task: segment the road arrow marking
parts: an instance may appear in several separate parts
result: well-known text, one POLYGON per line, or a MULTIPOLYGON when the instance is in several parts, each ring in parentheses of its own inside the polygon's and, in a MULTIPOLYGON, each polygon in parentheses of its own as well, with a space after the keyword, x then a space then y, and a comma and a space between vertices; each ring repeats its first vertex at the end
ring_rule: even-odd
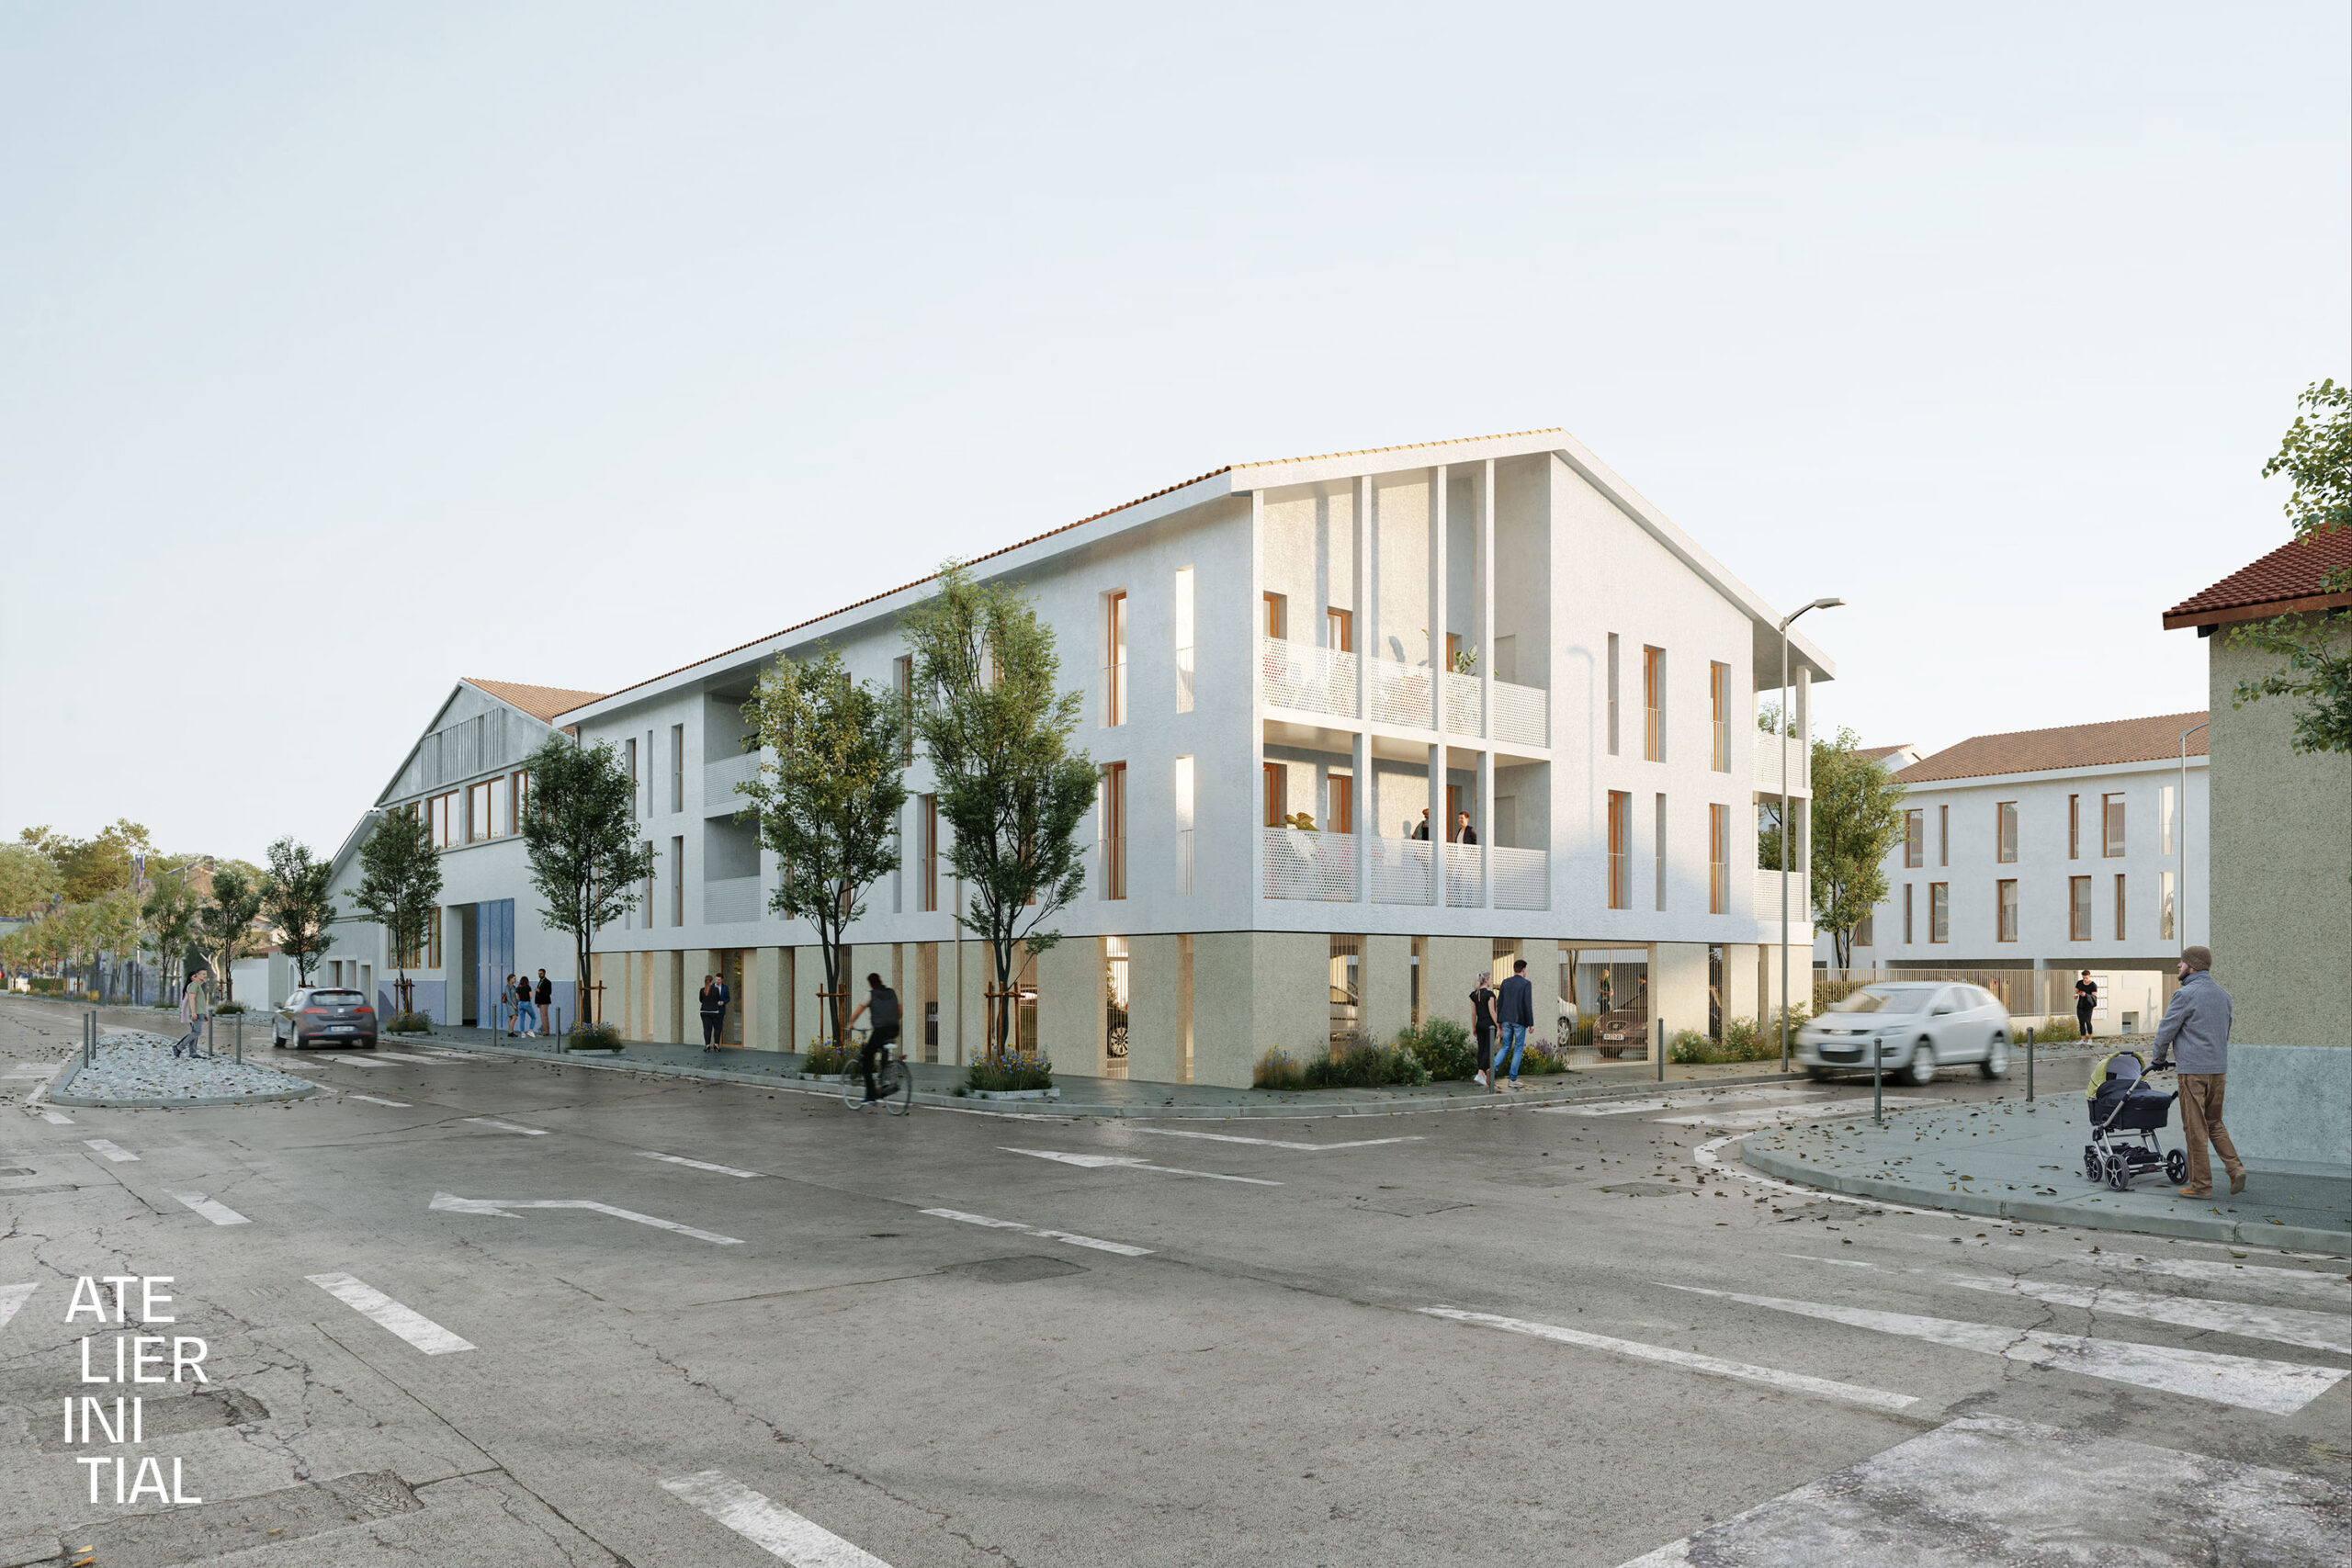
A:
POLYGON ((755 1178, 763 1173, 732 1168, 654 1151, 639 1151, 644 1156, 665 1162, 738 1178, 755 1178))
POLYGON ((112 1162, 138 1162, 139 1156, 103 1138, 85 1140, 85 1145, 112 1162))
POLYGON ((797 1568, 890 1568, 886 1562, 718 1471, 713 1470, 660 1483, 663 1488, 753 1544, 797 1568))
POLYGON ((1268 1186, 1282 1185, 1279 1181, 1152 1165, 1136 1157, 1069 1153, 1011 1147, 1007 1146, 1004 1151, 1089 1168, 1122 1168, 1189 1177, 1268 1186))
POLYGON ((345 1273, 328 1273, 304 1277, 309 1280, 430 1356, 477 1348, 472 1343, 345 1273))
POLYGON ((1295 1151, 1315 1152, 1398 1144, 1422 1140, 1424 1135, 1409 1135, 1327 1143, 1312 1143, 1130 1124, 1121 1130, 1127 1132, 1272 1147, 1295 1151))
POLYGON ((942 1208, 922 1210, 927 1215, 992 1228, 1006 1229, 1038 1237, 1059 1240, 1073 1245, 1128 1257, 1149 1256, 1152 1250, 1054 1229, 1029 1226, 1022 1223, 999 1219, 942 1208))
POLYGON ((169 1195, 216 1225, 239 1225, 250 1223, 247 1218, 201 1192, 171 1191, 169 1195))
POLYGON ((592 1201, 571 1200, 472 1200, 437 1192, 429 1205, 432 1210, 500 1217, 518 1217, 510 1211, 521 1209, 572 1209, 591 1211, 722 1245, 742 1245, 742 1240, 592 1201))
POLYGON ((484 1125, 506 1132, 526 1135, 549 1135, 548 1130, 533 1128, 486 1117, 463 1117, 463 1121, 484 1125))

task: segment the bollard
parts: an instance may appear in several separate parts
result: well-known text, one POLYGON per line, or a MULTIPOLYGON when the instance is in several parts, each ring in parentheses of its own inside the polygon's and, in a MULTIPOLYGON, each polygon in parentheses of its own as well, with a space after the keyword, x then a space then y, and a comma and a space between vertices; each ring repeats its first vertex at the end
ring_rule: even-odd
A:
POLYGON ((563 1028, 560 1009, 550 1006, 550 1010, 554 1016, 554 1028, 552 1032, 550 1049, 551 1053, 560 1053, 563 1048, 563 1028))
POLYGON ((2028 1097, 2030 1103, 2035 1097, 2035 1056, 2036 1031, 2030 1027, 2027 1032, 2028 1072, 2028 1097))
POLYGON ((242 1032, 243 1015, 238 1015, 233 1025, 235 1059, 238 1064, 243 1064, 242 1032))
POLYGON ((1883 1127, 1883 1116, 1882 1091, 1883 1044, 1873 1033, 1869 1040, 1872 1057, 1873 1077, 1873 1123, 1883 1127))
POLYGON ((215 1032, 217 1025, 217 1014, 208 1014, 205 1021, 204 1046, 208 1059, 217 1059, 217 1050, 215 1044, 215 1032))
POLYGON ((1668 1034, 1666 1021, 1662 1017, 1657 1021, 1657 1042, 1656 1049, 1657 1066, 1657 1082, 1663 1083, 1668 1034))

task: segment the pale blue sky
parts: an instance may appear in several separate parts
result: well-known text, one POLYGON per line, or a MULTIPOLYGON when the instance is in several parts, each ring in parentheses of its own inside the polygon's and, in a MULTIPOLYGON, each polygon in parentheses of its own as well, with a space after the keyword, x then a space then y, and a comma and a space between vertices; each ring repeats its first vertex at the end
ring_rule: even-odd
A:
POLYGON ((280 831, 336 844, 460 673, 598 689, 623 684, 1226 462, 1564 423, 1770 600, 1850 599, 1807 623, 1842 666, 1820 712, 1886 743, 2199 707, 2202 645, 2156 628, 2159 610, 2283 539, 2279 488, 2256 477, 2307 380, 2347 373, 2352 26, 2344 5, 1188 6, 1126 20, 1104 6, 36 5, 0 0, 0 835, 41 820, 81 834, 130 814, 173 845, 253 856, 280 831))

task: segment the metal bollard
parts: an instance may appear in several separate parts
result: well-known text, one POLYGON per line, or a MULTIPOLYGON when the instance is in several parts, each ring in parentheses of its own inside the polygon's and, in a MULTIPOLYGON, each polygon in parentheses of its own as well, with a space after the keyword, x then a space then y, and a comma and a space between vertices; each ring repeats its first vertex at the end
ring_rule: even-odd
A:
POLYGON ((234 1044, 235 1059, 238 1064, 243 1064, 242 1032, 243 1014, 236 1018, 233 1027, 234 1031, 234 1044))
POLYGON ((217 1026, 217 1014, 208 1014, 205 1022, 204 1046, 208 1059, 217 1059, 217 1050, 215 1046, 215 1033, 217 1026))
POLYGON ((1666 1021, 1661 1016, 1657 1021, 1657 1042, 1656 1050, 1657 1082, 1663 1083, 1668 1036, 1666 1021))
POLYGON ((2028 1097, 2030 1103, 2035 1097, 2035 1056, 2036 1031, 2030 1027, 2027 1032, 2028 1072, 2028 1097))
POLYGON ((1883 1126, 1882 1084, 1883 1075, 1883 1045, 1874 1033, 1870 1038, 1870 1047, 1872 1056, 1873 1078, 1873 1123, 1883 1126))

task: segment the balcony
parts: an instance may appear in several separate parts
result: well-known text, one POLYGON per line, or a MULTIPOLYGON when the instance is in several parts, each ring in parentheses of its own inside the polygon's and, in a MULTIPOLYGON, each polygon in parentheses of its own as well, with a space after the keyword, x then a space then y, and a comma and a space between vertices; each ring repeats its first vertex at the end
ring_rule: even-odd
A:
MULTIPOLYGON (((1781 917, 1781 874, 1777 871, 1759 869, 1753 874, 1751 905, 1755 918, 1773 932, 1777 932, 1781 917)), ((1809 932, 1811 919, 1809 901, 1809 876, 1798 870, 1789 874, 1789 917, 1793 930, 1809 932)))
MULTIPOLYGON (((1781 790, 1781 739, 1769 734, 1758 734, 1756 740, 1754 758, 1755 791, 1760 795, 1778 795, 1781 790)), ((1790 794, 1809 795, 1808 747, 1800 739, 1791 736, 1787 741, 1791 776, 1790 794)))
POLYGON ((1489 850, 1489 867, 1494 884, 1494 907, 1520 910, 1543 910, 1548 908, 1548 852, 1539 850, 1496 846, 1489 850))
POLYGON ((1369 857, 1372 900, 1378 903, 1427 906, 1430 901, 1431 843, 1424 840, 1376 838, 1370 843, 1369 857))
POLYGON ((1266 703, 1297 711, 1347 718, 1357 717, 1357 670, 1355 654, 1281 638, 1261 637, 1261 671, 1266 703))
POLYGON ((1484 684, 1478 678, 1450 671, 1443 672, 1445 706, 1445 728, 1448 734, 1476 737, 1484 734, 1484 684))
POLYGON ((1355 835, 1288 828, 1261 828, 1264 896, 1270 899, 1351 902, 1356 898, 1355 835))
MULTIPOLYGON (((1446 734, 1473 738, 1484 736, 1510 746, 1549 747, 1548 694, 1544 690, 1498 681, 1493 682, 1493 714, 1487 713, 1487 683, 1477 677, 1374 657, 1369 666, 1369 719, 1389 727, 1427 730, 1435 728, 1434 699, 1439 681, 1444 683, 1446 734)), ((1351 720, 1359 717, 1357 693, 1359 655, 1282 638, 1261 638, 1261 676, 1265 702, 1271 706, 1351 720)))
POLYGON ((1493 738, 1499 741, 1542 748, 1548 747, 1548 703, 1546 692, 1498 680, 1494 684, 1493 738))
POLYGON ((704 809, 707 814, 748 807, 752 802, 737 793, 735 785, 756 779, 762 756, 759 751, 749 751, 705 764, 703 792, 704 809))
POLYGON ((762 911, 761 879, 756 875, 707 881, 704 885, 704 919, 707 924, 734 924, 759 920, 762 911))
POLYGON ((1451 908, 1482 908, 1484 904, 1484 868, 1479 845, 1443 845, 1444 852, 1446 904, 1451 908))
POLYGON ((1424 667, 1412 666, 1384 659, 1374 659, 1372 668, 1371 716, 1376 722, 1408 728, 1428 728, 1433 726, 1433 671, 1424 667))

